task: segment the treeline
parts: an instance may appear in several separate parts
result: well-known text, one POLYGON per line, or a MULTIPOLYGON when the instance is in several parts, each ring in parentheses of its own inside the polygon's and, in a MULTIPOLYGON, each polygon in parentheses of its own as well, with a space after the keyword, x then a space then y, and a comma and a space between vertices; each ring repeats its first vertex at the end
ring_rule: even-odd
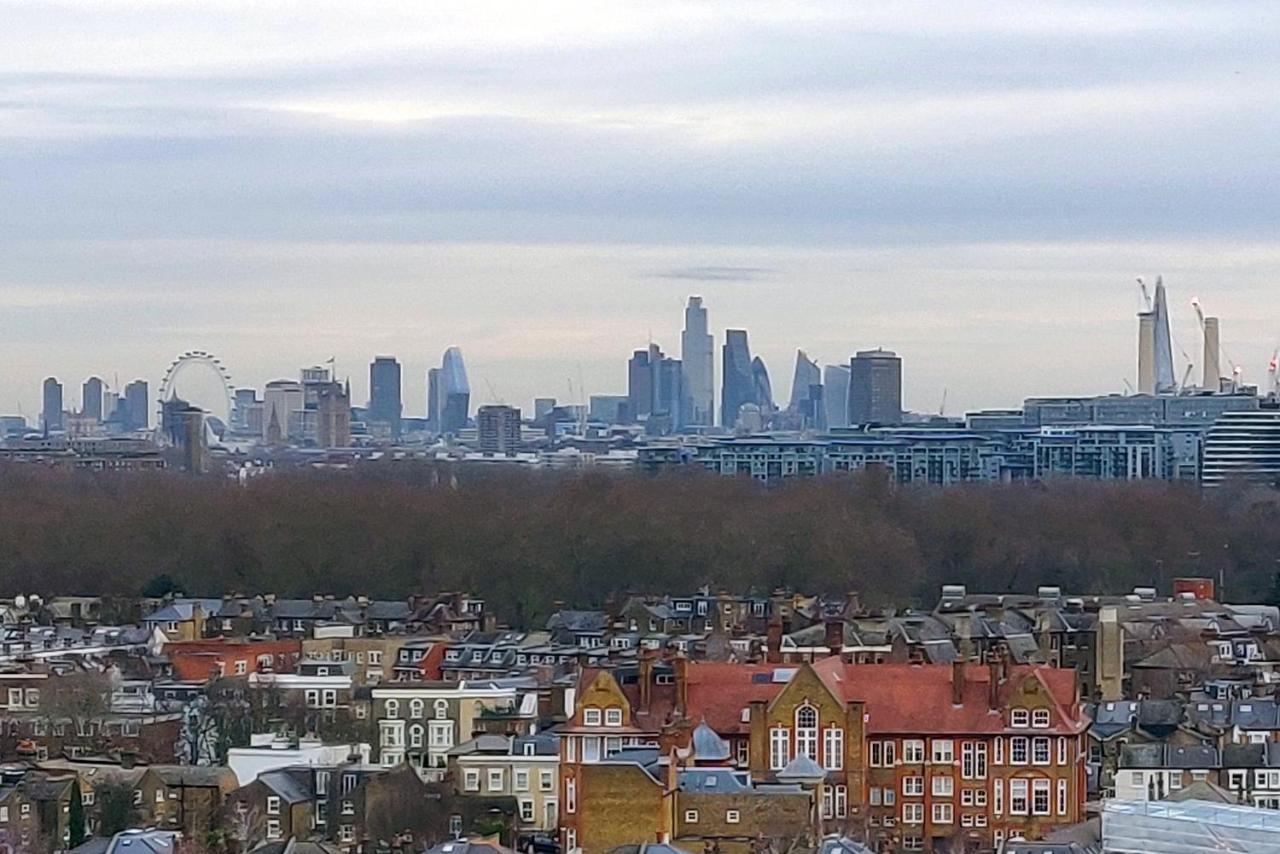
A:
POLYGON ((396 463, 352 473, 295 473, 260 477, 245 485, 164 474, 77 474, 17 465, 0 469, 0 594, 139 594, 166 578, 191 595, 270 592, 303 598, 318 592, 402 599, 410 593, 466 589, 485 597, 502 618, 517 626, 537 625, 558 601, 586 608, 627 592, 691 591, 702 585, 739 592, 780 587, 831 593, 859 590, 868 604, 932 605, 942 583, 962 583, 981 591, 1029 591, 1049 583, 1073 592, 1127 592, 1136 585, 1167 586, 1176 575, 1201 574, 1225 578, 1228 600, 1271 601, 1280 564, 1280 495, 1271 490, 1231 490, 1205 497, 1192 487, 1157 483, 1107 484, 1066 481, 1024 485, 894 489, 870 476, 812 479, 767 489, 754 482, 695 473, 658 477, 485 471, 458 478, 427 465, 396 463))

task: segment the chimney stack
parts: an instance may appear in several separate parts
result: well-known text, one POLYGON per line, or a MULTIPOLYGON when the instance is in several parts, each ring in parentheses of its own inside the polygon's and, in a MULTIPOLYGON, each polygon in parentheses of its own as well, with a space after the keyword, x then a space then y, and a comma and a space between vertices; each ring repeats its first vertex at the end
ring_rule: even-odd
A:
POLYGON ((842 655, 844 643, 844 621, 838 618, 828 618, 825 622, 825 640, 829 656, 838 657, 842 655))
POLYGON ((638 666, 639 711, 645 713, 649 711, 651 705, 654 663, 654 650, 647 648, 641 648, 638 666))
POLYGON ((966 673, 966 661, 964 656, 958 656, 953 662, 952 671, 952 702, 954 706, 962 706, 963 704, 966 673))
POLYGON ((1220 389, 1221 368, 1220 363, 1220 332, 1219 317, 1205 317, 1203 331, 1203 389, 1216 394, 1220 389))
POLYGON ((775 610, 767 626, 766 645, 767 654, 766 658, 767 662, 772 664, 781 663, 781 642, 783 631, 781 615, 775 610))
POLYGON ((689 713, 688 702, 688 670, 689 660, 683 652, 678 652, 673 661, 676 689, 676 710, 680 717, 687 717, 689 713))
POLYGON ((999 651, 990 651, 988 655, 988 704, 990 710, 997 710, 1000 705, 999 700, 1001 684, 1004 680, 1004 674, 1002 656, 999 651))

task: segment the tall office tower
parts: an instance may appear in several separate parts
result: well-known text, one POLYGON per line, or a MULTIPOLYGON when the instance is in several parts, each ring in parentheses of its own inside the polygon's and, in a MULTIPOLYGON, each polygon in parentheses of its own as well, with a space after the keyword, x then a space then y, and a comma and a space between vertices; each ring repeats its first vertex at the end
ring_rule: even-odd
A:
POLYGON ((652 426, 651 431, 657 433, 665 433, 678 432, 683 426, 682 415, 690 409, 684 386, 684 376, 682 360, 662 356, 654 364, 654 393, 653 404, 650 416, 652 426))
POLYGON ((724 427, 732 429, 736 424, 739 411, 743 404, 756 404, 754 377, 751 354, 746 330, 732 329, 726 331, 725 342, 722 349, 722 362, 721 423, 724 427))
POLYGON ((283 444, 291 438, 299 438, 301 434, 300 415, 305 408, 303 385, 296 381, 284 379, 267 383, 264 390, 263 417, 263 437, 270 444, 283 444))
POLYGON ((318 446, 324 448, 337 448, 351 446, 351 413, 349 383, 345 386, 336 382, 331 382, 318 390, 316 407, 317 411, 317 427, 316 438, 318 446))
POLYGON ((1202 386, 1205 390, 1215 393, 1220 392, 1221 382, 1220 345, 1220 328, 1219 317, 1205 317, 1203 321, 1203 377, 1202 386))
POLYGON ((237 388, 234 393, 233 399, 234 407, 232 414, 232 427, 234 431, 262 435, 263 429, 261 422, 262 418, 262 405, 254 388, 237 388))
POLYGON ((63 386, 55 377, 50 377, 43 381, 42 390, 42 426, 46 433, 63 431, 65 425, 64 420, 63 386))
POLYGON ((1225 411, 1212 425, 1205 434, 1201 469, 1201 486, 1216 487, 1233 482, 1261 483, 1273 486, 1280 485, 1280 408, 1269 406, 1256 410, 1225 411))
POLYGON ((654 395, 654 365, 663 357, 660 348, 654 344, 650 344, 647 350, 636 350, 628 363, 628 401, 631 418, 636 421, 646 418, 652 411, 654 395))
POLYGON ((687 426, 711 426, 714 422, 714 338, 708 331, 708 314, 699 296, 690 296, 685 312, 685 325, 681 341, 681 353, 684 393, 687 403, 687 410, 682 419, 687 426))
POLYGON ((127 384, 124 390, 124 396, 128 417, 128 430, 145 430, 149 428, 149 388, 147 382, 139 379, 127 384))
POLYGON ((390 356, 377 356, 370 365, 370 391, 368 411, 368 419, 372 424, 381 425, 394 440, 401 436, 401 419, 403 414, 401 366, 395 358, 390 356))
POLYGON ((817 363, 809 359, 803 350, 798 349, 791 390, 789 409, 793 412, 799 412, 804 406, 809 397, 811 387, 822 384, 821 371, 817 363))
POLYGON ((902 361, 894 352, 878 349, 857 352, 850 363, 850 381, 848 397, 849 425, 877 424, 886 425, 896 425, 902 422, 902 361))
POLYGON ((754 391, 754 401, 760 408, 762 415, 766 417, 776 409, 773 398, 770 379, 766 366, 761 357, 757 356, 752 360, 751 368, 754 391))
POLYGON ((82 408, 81 415, 96 422, 101 422, 103 418, 103 406, 105 387, 104 381, 97 377, 92 377, 85 382, 82 387, 82 408))
POLYGON ((512 455, 518 451, 521 443, 521 409, 505 405, 487 405, 479 407, 477 414, 477 426, 480 452, 488 454, 512 455))
POLYGON ((1138 392, 1149 394, 1169 394, 1177 391, 1177 379, 1174 374, 1171 332, 1166 290, 1161 278, 1157 277, 1153 303, 1150 309, 1139 313, 1138 392))
POLYGON ((850 370, 848 365, 827 365, 823 370, 824 405, 826 412, 826 428, 848 427, 848 401, 850 378, 850 370))
POLYGON ((467 425, 469 414, 470 388, 461 350, 453 345, 445 351, 440 368, 428 372, 428 419, 435 431, 442 435, 455 434, 467 425))

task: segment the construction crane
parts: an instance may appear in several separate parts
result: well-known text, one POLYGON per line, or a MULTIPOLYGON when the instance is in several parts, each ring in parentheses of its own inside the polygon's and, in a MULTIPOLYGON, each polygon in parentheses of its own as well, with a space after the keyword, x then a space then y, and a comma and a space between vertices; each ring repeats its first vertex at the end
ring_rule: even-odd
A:
POLYGON ((495 389, 487 376, 482 376, 482 378, 489 391, 490 399, 499 405, 505 405, 505 401, 502 397, 498 395, 495 389))
POLYGON ((1139 284, 1146 311, 1151 311, 1153 308, 1152 298, 1145 282, 1142 277, 1137 277, 1137 283, 1139 284))

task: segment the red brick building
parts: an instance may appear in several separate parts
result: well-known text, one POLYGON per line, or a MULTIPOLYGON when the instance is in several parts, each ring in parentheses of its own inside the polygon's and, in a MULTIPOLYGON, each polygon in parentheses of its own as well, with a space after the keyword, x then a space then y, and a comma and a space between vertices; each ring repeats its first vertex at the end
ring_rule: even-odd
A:
POLYGON ((212 678, 244 676, 253 673, 272 673, 291 672, 301 656, 301 643, 300 639, 254 640, 211 639, 207 640, 166 643, 163 650, 168 657, 174 678, 181 681, 202 682, 212 678))
POLYGON ((588 854, 595 852, 580 840, 595 817, 568 809, 570 803, 590 804, 578 776, 585 752, 604 757, 630 743, 679 744, 697 723, 705 722, 731 746, 732 760, 758 782, 768 782, 801 753, 825 768, 826 779, 817 792, 826 831, 844 830, 887 851, 940 850, 973 851, 990 849, 1016 833, 1034 840, 1051 828, 1083 819, 1085 792, 1085 731, 1087 727, 1073 671, 1040 666, 1012 666, 999 659, 987 665, 851 664, 832 656, 812 664, 721 664, 674 660, 669 667, 645 657, 634 670, 619 669, 602 681, 591 670, 583 675, 575 715, 563 737, 562 825, 588 854), (615 707, 615 726, 605 717, 615 707))

